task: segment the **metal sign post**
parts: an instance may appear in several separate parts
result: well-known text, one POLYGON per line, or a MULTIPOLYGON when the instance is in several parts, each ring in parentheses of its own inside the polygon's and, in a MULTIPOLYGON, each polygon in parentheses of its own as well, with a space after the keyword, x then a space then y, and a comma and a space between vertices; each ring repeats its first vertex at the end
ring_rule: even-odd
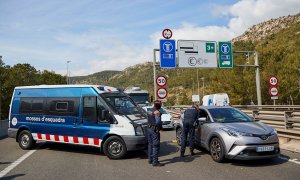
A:
POLYGON ((234 65, 237 67, 255 67, 256 75, 256 83, 257 99, 257 103, 258 105, 262 105, 261 94, 260 77, 259 68, 258 53, 255 51, 233 51, 233 53, 242 53, 248 55, 248 59, 249 58, 249 54, 252 53, 253 53, 255 62, 254 61, 254 65, 244 64, 246 65, 234 65))

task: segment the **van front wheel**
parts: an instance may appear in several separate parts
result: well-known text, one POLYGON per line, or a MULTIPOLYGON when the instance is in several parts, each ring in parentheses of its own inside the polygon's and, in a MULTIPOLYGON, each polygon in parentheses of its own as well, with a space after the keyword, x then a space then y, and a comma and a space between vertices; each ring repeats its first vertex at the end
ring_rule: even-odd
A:
POLYGON ((118 159, 122 158, 126 155, 127 151, 126 145, 125 144, 123 140, 119 137, 115 136, 111 136, 104 142, 103 149, 105 155, 111 159, 118 159))
POLYGON ((36 142, 33 138, 30 132, 31 131, 26 130, 22 130, 24 131, 21 131, 18 137, 19 146, 23 149, 25 150, 29 150, 33 148, 36 142))

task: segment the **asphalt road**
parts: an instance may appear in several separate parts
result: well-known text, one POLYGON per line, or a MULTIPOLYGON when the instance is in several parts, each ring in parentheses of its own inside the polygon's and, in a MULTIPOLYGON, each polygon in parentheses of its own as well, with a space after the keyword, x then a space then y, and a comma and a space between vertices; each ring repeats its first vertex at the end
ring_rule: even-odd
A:
POLYGON ((35 150, 27 151, 20 149, 14 139, 6 138, 0 140, 0 180, 2 175, 2 179, 65 179, 70 179, 74 180, 79 179, 149 179, 209 179, 252 179, 273 179, 282 179, 296 180, 300 179, 300 154, 290 152, 282 150, 282 157, 269 161, 238 161, 228 160, 223 163, 217 163, 213 161, 207 151, 203 150, 196 150, 196 156, 192 158, 187 157, 183 159, 179 158, 178 146, 171 141, 175 139, 175 131, 163 131, 161 137, 161 152, 160 161, 166 164, 164 167, 153 167, 147 163, 147 155, 145 151, 130 152, 125 159, 119 160, 110 160, 100 152, 97 148, 85 146, 78 146, 65 144, 47 143, 38 143, 38 147, 35 150), (24 158, 25 153, 28 157, 24 158))

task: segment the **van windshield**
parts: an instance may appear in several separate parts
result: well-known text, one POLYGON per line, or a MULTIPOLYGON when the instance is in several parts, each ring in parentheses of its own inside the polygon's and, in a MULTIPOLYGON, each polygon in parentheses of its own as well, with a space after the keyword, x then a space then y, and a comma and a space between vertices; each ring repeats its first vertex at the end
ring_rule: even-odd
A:
MULTIPOLYGON (((120 115, 139 115, 143 114, 143 112, 140 107, 136 106, 134 102, 126 95, 121 93, 109 93, 107 94, 103 94, 105 100, 108 104, 115 112, 116 113, 120 115)), ((135 119, 134 117, 133 120, 135 119)))

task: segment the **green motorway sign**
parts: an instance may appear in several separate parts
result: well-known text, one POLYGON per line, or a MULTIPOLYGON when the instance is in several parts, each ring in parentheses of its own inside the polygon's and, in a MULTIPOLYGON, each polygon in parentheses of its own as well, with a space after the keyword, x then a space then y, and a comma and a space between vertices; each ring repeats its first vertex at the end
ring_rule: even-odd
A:
POLYGON ((233 61, 232 46, 231 42, 219 42, 218 45, 219 52, 219 56, 218 60, 219 68, 233 68, 233 61))

